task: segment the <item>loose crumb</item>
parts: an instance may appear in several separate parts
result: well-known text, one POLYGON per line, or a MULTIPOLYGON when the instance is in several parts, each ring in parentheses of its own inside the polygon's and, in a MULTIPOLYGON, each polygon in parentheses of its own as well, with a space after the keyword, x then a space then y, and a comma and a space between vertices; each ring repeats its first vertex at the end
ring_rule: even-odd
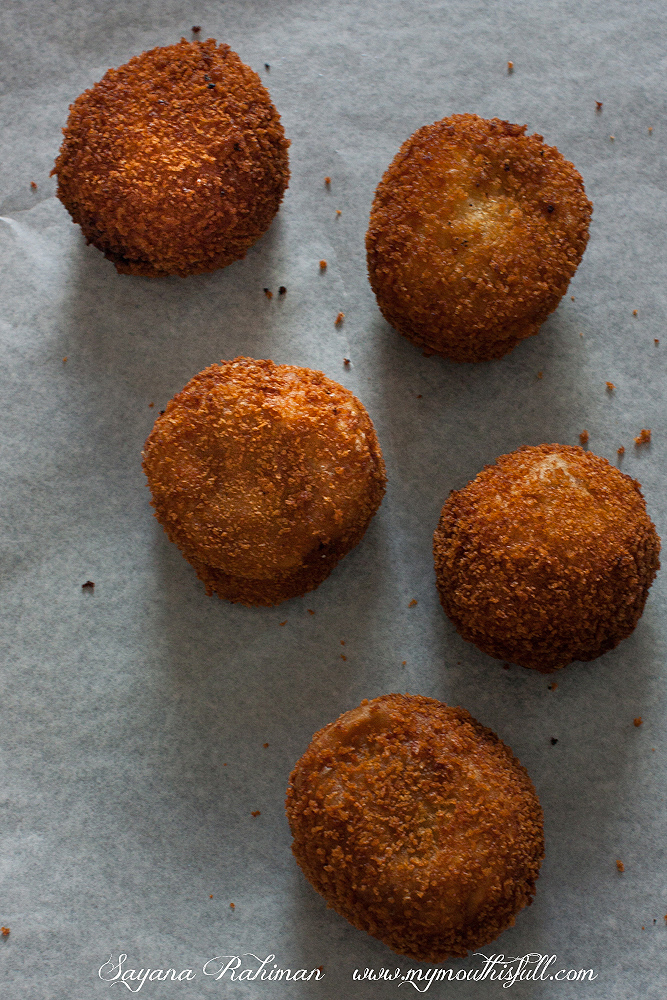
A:
POLYGON ((278 292, 279 296, 281 296, 281 297, 286 295, 287 290, 285 286, 280 286, 278 292))
POLYGON ((660 342, 658 338, 654 338, 654 343, 656 346, 659 345, 660 342))
POLYGON ((403 660, 405 661, 402 661, 401 665, 404 666, 406 665, 407 661, 403 660))
POLYGON ((265 295, 269 300, 273 298, 273 294, 270 289, 266 288, 263 289, 265 295))
POLYGON ((94 590, 95 584, 93 581, 89 580, 82 584, 82 590, 94 590))
POLYGON ((197 25, 191 27, 192 32, 196 34, 200 32, 201 30, 201 26, 197 25))
POLYGON ((251 812, 251 816, 254 817, 261 815, 261 814, 260 810, 256 810, 251 812))
POLYGON ((512 74, 513 72, 514 66, 513 61, 508 61, 507 64, 507 68, 508 74, 512 74))
POLYGON ((558 686, 557 682, 554 681, 549 684, 548 687, 549 690, 556 690, 558 686))
POLYGON ((416 397, 417 399, 421 399, 423 398, 422 394, 418 394, 416 397))
POLYGON ((228 766, 227 763, 223 763, 223 766, 226 766, 224 767, 228 766))
POLYGON ((625 451, 624 445, 623 447, 621 444, 617 450, 617 454, 620 456, 624 455, 625 451))
POLYGON ((313 615, 315 615, 315 611, 311 609, 307 609, 308 614, 313 615))
POLYGON ((1 928, 0 926, 0 932, 4 938, 8 937, 10 933, 10 928, 2 926, 1 928))
POLYGON ((232 902, 230 902, 229 907, 230 905, 230 909, 234 910, 235 908, 235 904, 232 902))
POLYGON ((625 868, 623 862, 617 859, 616 862, 616 866, 619 872, 624 872, 625 868))
POLYGON ((635 727, 639 727, 641 726, 643 722, 642 717, 638 717, 634 718, 633 723, 635 727))
POLYGON ((153 408, 155 404, 153 403, 155 402, 151 402, 148 404, 149 408, 153 408))
POLYGON ((344 646, 346 644, 344 640, 340 640, 340 644, 344 646))
POLYGON ((558 738, 553 737, 552 736, 550 741, 552 746, 557 744, 558 742, 558 738))
POLYGON ((213 899, 213 895, 211 893, 209 896, 210 899, 213 899))
POLYGON ((599 112, 602 110, 603 106, 603 102, 599 101, 596 100, 596 111, 599 112))
POLYGON ((325 176, 324 180, 324 184, 327 186, 329 186, 331 182, 331 178, 329 176, 325 176))
POLYGON ((615 140, 615 136, 614 135, 610 135, 610 141, 614 141, 615 140))
POLYGON ((320 270, 324 271, 327 267, 327 261, 323 259, 322 258, 319 263, 320 270))
POLYGON ((571 301, 575 302, 573 301, 575 301, 575 296, 571 296, 571 301))
POLYGON ((583 332, 580 332, 579 334, 580 338, 583 338, 583 332))
POLYGON ((269 748, 269 743, 264 743, 263 746, 264 749, 269 748))
POLYGON ((340 653, 341 658, 343 661, 347 661, 347 657, 345 655, 341 654, 340 653))
POLYGON ((579 435, 580 444, 585 445, 589 440, 589 433, 585 428, 579 435))
POLYGON ((342 210, 337 209, 336 212, 336 216, 340 216, 342 214, 342 210))
POLYGON ((349 358, 343 358, 343 362, 346 367, 350 365, 350 363, 351 363, 349 358))
POLYGON ((408 607, 413 607, 417 605, 418 603, 419 602, 415 599, 412 599, 409 603, 408 607))
POLYGON ((338 326, 343 322, 345 315, 343 312, 339 312, 336 317, 334 325, 338 326))
POLYGON ((67 363, 67 361, 68 359, 67 356, 63 357, 62 362, 63 364, 67 363))
POLYGON ((608 391, 611 392, 616 388, 615 384, 609 381, 606 381, 605 384, 608 391))
POLYGON ((632 313, 632 315, 636 317, 638 314, 638 310, 636 309, 634 309, 632 313))
POLYGON ((33 181, 31 181, 30 184, 31 189, 33 190, 37 190, 37 184, 33 181))
POLYGON ((166 410, 160 410, 159 413, 160 417, 162 415, 164 415, 165 411, 166 410))
POLYGON ((635 446, 638 447, 650 443, 651 439, 651 429, 641 429, 640 434, 634 438, 635 446))
POLYGON ((538 371, 537 376, 538 380, 541 380, 543 377, 543 371, 538 371))
POLYGON ((288 620, 285 620, 281 622, 280 621, 279 625, 282 626, 286 625, 287 621, 288 620))
POLYGON ((648 132, 651 133, 652 133, 653 129, 653 127, 648 127, 648 132))
POLYGON ((267 71, 271 70, 270 69, 270 64, 266 63, 265 62, 264 66, 267 71))

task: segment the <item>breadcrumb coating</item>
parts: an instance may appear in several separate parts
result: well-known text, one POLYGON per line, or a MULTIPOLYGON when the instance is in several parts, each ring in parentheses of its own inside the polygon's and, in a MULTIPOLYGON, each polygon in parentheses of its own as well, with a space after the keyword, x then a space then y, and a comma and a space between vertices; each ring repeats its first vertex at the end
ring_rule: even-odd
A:
POLYGON ((79 96, 71 107, 61 149, 52 172, 58 175, 57 194, 88 240, 112 260, 120 273, 148 276, 188 275, 211 271, 240 259, 268 228, 277 211, 289 180, 288 146, 278 114, 259 78, 227 45, 181 39, 180 44, 148 50, 117 69, 110 69, 99 82, 79 96))
POLYGON ((361 540, 383 497, 386 482, 385 467, 373 425, 364 407, 351 392, 317 371, 259 359, 239 358, 209 367, 194 377, 168 404, 146 441, 142 464, 149 481, 156 517, 196 570, 210 594, 250 605, 271 605, 313 589, 326 578, 339 560, 361 540))
POLYGON ((611 649, 632 633, 643 611, 648 591, 659 567, 660 540, 646 510, 639 483, 619 471, 606 460, 578 447, 542 444, 499 457, 462 490, 452 492, 444 505, 433 542, 437 583, 443 608, 462 636, 492 656, 549 673, 575 660, 591 660, 611 649))
POLYGON ((545 145, 541 135, 525 135, 526 126, 467 114, 450 116, 416 131, 403 145, 380 181, 373 204, 366 241, 368 274, 382 314, 390 325, 420 346, 457 362, 483 361, 502 357, 524 338, 533 335, 562 298, 585 250, 592 208, 579 173, 555 148, 545 145))
POLYGON ((293 836, 292 852, 307 878, 333 909, 398 953, 418 960, 439 962, 487 944, 514 923, 516 913, 531 902, 544 853, 542 810, 527 772, 499 737, 464 711, 426 697, 392 694, 363 703, 317 733, 291 774, 285 807, 293 836))

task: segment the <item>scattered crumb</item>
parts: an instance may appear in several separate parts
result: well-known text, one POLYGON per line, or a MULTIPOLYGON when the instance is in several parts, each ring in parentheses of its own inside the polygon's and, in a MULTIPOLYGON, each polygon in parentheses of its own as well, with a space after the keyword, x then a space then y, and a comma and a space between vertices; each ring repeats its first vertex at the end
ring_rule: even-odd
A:
POLYGON ((251 812, 251 816, 254 817, 261 815, 261 814, 260 810, 256 810, 251 812))
POLYGON ((285 620, 281 622, 280 621, 279 625, 282 626, 286 625, 287 621, 288 620, 285 620))
POLYGON ((264 288, 263 290, 265 295, 269 300, 273 298, 273 294, 269 288, 264 288))
POLYGON ((325 176, 324 180, 324 184, 327 186, 329 186, 331 182, 331 178, 329 176, 325 176))
POLYGON ((31 189, 33 190, 37 190, 37 184, 33 181, 31 181, 30 184, 31 189))
POLYGON ((340 216, 342 214, 342 210, 337 209, 336 212, 336 216, 340 216))
POLYGON ((321 270, 325 270, 327 267, 327 261, 323 259, 319 262, 320 271, 321 270))
POLYGON ((589 432, 585 429, 579 434, 580 444, 585 445, 589 440, 589 432))
POLYGON ((263 745, 263 749, 264 747, 265 749, 269 747, 269 743, 264 743, 263 745))
POLYGON ((95 584, 93 581, 89 580, 82 584, 82 590, 94 590, 95 584))
POLYGON ((340 640, 340 644, 344 646, 346 644, 344 640, 340 640))
POLYGON ((583 338, 583 332, 580 332, 579 334, 580 338, 583 338))
POLYGON ((634 309, 632 313, 632 315, 636 317, 638 314, 638 310, 636 309, 634 309))
POLYGON ((610 135, 610 141, 614 141, 615 140, 615 136, 614 135, 610 135))
POLYGON ((280 286, 278 292, 279 296, 281 296, 281 297, 286 295, 287 290, 285 286, 280 286))
POLYGON ((345 366, 349 366, 350 364, 351 363, 349 358, 343 358, 343 362, 345 366))
POLYGON ((8 937, 10 933, 10 928, 2 926, 1 928, 0 926, 0 932, 4 938, 8 937))
POLYGON ((554 737, 551 737, 550 741, 552 746, 557 744, 558 743, 558 739, 554 737))
POLYGON ((265 62, 264 66, 267 71, 271 70, 270 69, 270 64, 266 63, 265 62))
POLYGON ((235 904, 232 902, 230 902, 230 909, 234 910, 235 908, 235 904))
POLYGON ((415 599, 412 599, 409 603, 408 607, 413 607, 417 605, 418 603, 419 602, 415 599))
POLYGON ((654 338, 654 343, 656 346, 659 345, 660 342, 658 338, 654 338))
POLYGON ((155 404, 153 403, 155 402, 151 402, 148 404, 149 408, 153 408, 155 404))
POLYGON ((228 766, 227 763, 223 763, 223 766, 226 766, 224 767, 228 766))
POLYGON ((639 727, 642 725, 643 721, 641 717, 638 717, 634 718, 633 723, 635 727, 639 727))
POLYGON ((405 661, 402 661, 401 665, 404 666, 406 665, 407 661, 403 660, 405 661))
POLYGON ((512 74, 514 67, 513 61, 508 61, 507 64, 507 68, 508 74, 512 74))
MULTIPOLYGON (((321 964, 318 968, 317 966, 319 972, 323 972, 323 967, 321 964)), ((667 920, 667 916, 665 919, 667 920)))
POLYGON ((201 30, 201 26, 197 25, 191 27, 192 32, 196 34, 200 32, 201 30))
POLYGON ((159 415, 163 415, 165 412, 165 410, 160 410, 159 413, 159 415))
POLYGON ((62 363, 64 364, 66 363, 68 359, 66 355, 64 358, 63 356, 62 363))
POLYGON ((209 896, 209 899, 213 899, 213 895, 211 893, 209 896))
POLYGON ((619 872, 624 872, 625 868, 623 862, 617 859, 616 862, 616 866, 619 872))
POLYGON ((543 377, 543 371, 538 371, 537 376, 538 380, 541 380, 543 377))
POLYGON ((653 129, 653 127, 648 127, 648 133, 652 133, 653 129))
POLYGON ((641 929, 644 930, 645 930, 645 926, 642 926, 641 929))
POLYGON ((554 681, 549 684, 548 687, 549 690, 556 690, 558 686, 557 682, 554 681))
POLYGON ((596 100, 596 111, 599 112, 602 110, 603 106, 603 102, 599 101, 596 100))
POLYGON ((616 388, 615 384, 609 381, 606 381, 605 384, 608 391, 611 392, 616 388))
POLYGON ((422 394, 418 394, 416 397, 417 399, 421 399, 423 398, 422 394))
POLYGON ((635 446, 638 447, 650 443, 651 439, 651 429, 641 429, 640 434, 634 438, 635 446))
POLYGON ((625 449, 622 445, 617 449, 617 453, 620 457, 621 456, 625 453, 625 449))
POLYGON ((345 315, 343 312, 339 312, 336 317, 334 325, 337 326, 341 324, 344 319, 345 315))
POLYGON ((345 655, 341 654, 340 653, 342 661, 347 661, 347 657, 345 655))
POLYGON ((573 296, 571 296, 571 301, 575 302, 573 301, 575 301, 575 297, 573 296))
POLYGON ((307 609, 308 614, 313 615, 315 615, 315 611, 311 609, 307 609))

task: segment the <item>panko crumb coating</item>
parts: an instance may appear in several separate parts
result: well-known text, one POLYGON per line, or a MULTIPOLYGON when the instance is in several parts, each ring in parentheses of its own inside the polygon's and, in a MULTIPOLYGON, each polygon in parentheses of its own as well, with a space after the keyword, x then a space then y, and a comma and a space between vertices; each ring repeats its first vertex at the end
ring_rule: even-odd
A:
POLYGON ((440 962, 487 944, 515 922, 515 915, 532 900, 544 850, 542 810, 527 772, 500 738, 465 711, 426 697, 392 694, 366 701, 317 733, 290 776, 286 805, 296 860, 311 884, 337 912, 399 954, 421 961, 440 962))
POLYGON ((156 421, 143 451, 143 467, 147 476, 157 519, 205 584, 207 594, 250 605, 273 605, 316 588, 330 573, 339 560, 360 541, 382 500, 386 482, 385 467, 374 427, 364 407, 351 392, 318 371, 243 357, 211 366, 197 375, 173 398, 156 421))
POLYGON ((592 208, 579 173, 555 148, 544 144, 541 134, 525 135, 526 126, 460 113, 420 128, 404 143, 379 183, 372 208, 366 242, 369 279, 383 316, 392 327, 422 347, 457 362, 485 361, 502 357, 524 338, 534 335, 562 298, 586 248, 592 208))
POLYGON ((113 262, 120 273, 146 276, 189 275, 213 271, 243 257, 269 226, 277 211, 289 181, 288 145, 278 114, 259 78, 226 44, 181 40, 179 44, 148 50, 117 69, 110 69, 99 82, 79 96, 71 107, 61 149, 52 172, 58 175, 57 194, 85 236, 113 262))
POLYGON ((589 661, 611 649, 632 633, 643 611, 649 588, 659 567, 660 540, 647 513, 639 483, 615 468, 605 459, 577 447, 542 444, 499 457, 462 490, 452 492, 443 507, 434 538, 435 569, 441 604, 461 635, 492 656, 544 672, 551 672, 576 660, 589 661))

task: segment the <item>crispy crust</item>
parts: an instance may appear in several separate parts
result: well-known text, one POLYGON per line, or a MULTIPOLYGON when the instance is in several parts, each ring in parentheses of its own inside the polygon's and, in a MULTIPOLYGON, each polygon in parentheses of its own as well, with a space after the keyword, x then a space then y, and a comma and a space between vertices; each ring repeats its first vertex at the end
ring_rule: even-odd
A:
POLYGON ((465 114, 448 117, 416 131, 403 145, 380 181, 373 203, 366 242, 369 279, 383 316, 395 329, 422 347, 455 361, 470 362, 500 358, 524 338, 533 335, 562 298, 586 248, 592 204, 585 196, 583 182, 577 170, 553 147, 546 146, 539 134, 525 135, 526 126, 465 114))
POLYGON ((366 410, 351 392, 315 370, 244 358, 210 366, 192 379, 159 416, 143 450, 143 468, 148 478, 155 515, 204 583, 208 594, 249 605, 272 605, 314 589, 327 577, 337 562, 361 540, 383 497, 386 482, 385 467, 375 431, 366 410))
POLYGON ((465 711, 425 697, 394 694, 367 701, 318 732, 292 772, 287 792, 286 810, 294 840, 292 850, 305 875, 330 906, 356 926, 378 938, 394 951, 418 960, 439 962, 489 943, 514 922, 515 915, 532 900, 544 850, 542 810, 526 770, 502 741, 465 711))
POLYGON ((289 180, 288 145, 277 112, 259 78, 227 45, 181 39, 179 44, 146 51, 118 69, 110 69, 98 83, 78 97, 70 109, 63 143, 53 171, 58 177, 57 194, 88 240, 104 252, 120 273, 148 276, 188 275, 212 271, 241 258, 269 226, 278 209, 289 180))
POLYGON ((490 655, 548 673, 576 660, 591 660, 608 651, 632 633, 642 613, 649 588, 659 567, 660 540, 648 515, 639 483, 597 456, 578 447, 544 444, 501 456, 459 492, 452 492, 444 505, 434 537, 435 569, 441 604, 461 635, 490 655))

